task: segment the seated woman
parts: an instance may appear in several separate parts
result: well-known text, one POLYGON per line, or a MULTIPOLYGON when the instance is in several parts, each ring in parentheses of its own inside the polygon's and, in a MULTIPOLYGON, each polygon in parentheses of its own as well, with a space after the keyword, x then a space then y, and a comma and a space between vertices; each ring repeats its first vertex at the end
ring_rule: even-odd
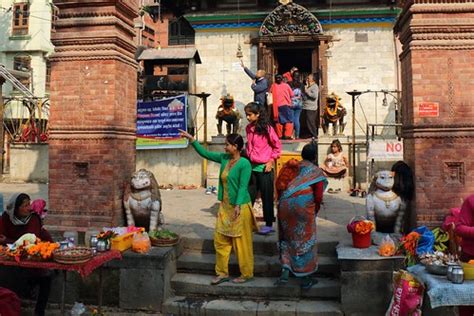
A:
MULTIPOLYGON (((349 167, 349 163, 347 157, 344 156, 342 152, 342 145, 338 139, 332 141, 330 149, 331 151, 326 158, 321 168, 324 172, 324 174, 328 177, 339 179, 343 178, 346 174, 349 167)), ((330 187, 328 191, 330 193, 341 192, 341 187, 335 189, 330 187)))
POLYGON ((279 200, 278 209, 279 239, 278 243, 282 268, 282 273, 275 285, 287 284, 290 270, 297 277, 301 278, 301 288, 306 290, 312 287, 315 282, 312 277, 318 266, 316 217, 319 211, 322 200, 324 188, 327 184, 327 180, 320 168, 315 165, 317 149, 317 144, 311 143, 304 146, 301 154, 303 161, 299 162, 294 159, 285 164, 279 174, 276 184, 279 200))
MULTIPOLYGON (((6 207, 6 212, 3 213, 0 219, 0 244, 14 243, 18 238, 27 233, 33 233, 39 238, 44 241, 53 241, 50 234, 43 228, 40 216, 32 211, 31 206, 31 199, 27 194, 22 193, 18 194, 14 194, 10 199, 6 207)), ((47 270, 35 269, 20 269, 21 277, 27 279, 31 283, 39 285, 39 292, 37 302, 35 309, 35 315, 45 315, 45 310, 49 295, 51 284, 51 278, 47 270)))

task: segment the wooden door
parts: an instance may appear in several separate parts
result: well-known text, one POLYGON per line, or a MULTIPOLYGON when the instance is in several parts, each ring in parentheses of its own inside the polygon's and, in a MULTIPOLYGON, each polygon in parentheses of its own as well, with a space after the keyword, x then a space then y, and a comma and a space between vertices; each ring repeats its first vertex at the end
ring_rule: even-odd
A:
POLYGON ((270 86, 272 82, 275 74, 275 66, 274 53, 273 49, 269 47, 262 43, 259 44, 258 65, 258 69, 262 69, 266 71, 267 75, 267 78, 269 81, 270 86))

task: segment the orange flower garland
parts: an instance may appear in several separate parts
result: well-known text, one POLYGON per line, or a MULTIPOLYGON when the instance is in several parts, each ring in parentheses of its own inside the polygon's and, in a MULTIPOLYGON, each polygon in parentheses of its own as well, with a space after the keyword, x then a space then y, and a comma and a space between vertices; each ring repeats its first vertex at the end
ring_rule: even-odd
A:
POLYGON ((46 260, 50 259, 52 257, 53 251, 59 248, 59 244, 57 243, 45 242, 39 242, 27 248, 27 254, 32 257, 42 258, 40 259, 46 260))
POLYGON ((418 232, 412 232, 402 237, 399 249, 406 254, 407 265, 410 266, 416 264, 416 250, 418 242, 421 236, 418 232))

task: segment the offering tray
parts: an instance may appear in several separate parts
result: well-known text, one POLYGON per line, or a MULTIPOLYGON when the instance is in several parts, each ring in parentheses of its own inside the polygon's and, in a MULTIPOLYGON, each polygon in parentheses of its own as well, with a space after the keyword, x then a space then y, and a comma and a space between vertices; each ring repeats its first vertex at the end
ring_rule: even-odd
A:
POLYGON ((60 249, 53 251, 53 257, 54 261, 59 263, 66 264, 77 264, 84 263, 90 260, 93 256, 93 252, 91 248, 83 247, 74 247, 72 248, 60 249))
POLYGON ((426 269, 429 273, 437 275, 441 275, 445 276, 447 275, 448 267, 447 265, 442 265, 428 264, 424 264, 426 269))
POLYGON ((174 245, 178 243, 180 238, 178 237, 172 239, 164 238, 160 238, 150 237, 150 239, 152 246, 159 247, 169 247, 174 245))

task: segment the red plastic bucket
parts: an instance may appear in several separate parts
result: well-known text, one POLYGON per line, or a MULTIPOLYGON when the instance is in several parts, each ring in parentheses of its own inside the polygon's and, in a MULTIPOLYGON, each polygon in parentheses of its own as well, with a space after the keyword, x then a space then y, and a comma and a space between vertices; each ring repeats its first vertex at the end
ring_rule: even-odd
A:
POLYGON ((353 247, 358 248, 366 248, 370 247, 371 243, 371 233, 363 234, 352 233, 353 247))

